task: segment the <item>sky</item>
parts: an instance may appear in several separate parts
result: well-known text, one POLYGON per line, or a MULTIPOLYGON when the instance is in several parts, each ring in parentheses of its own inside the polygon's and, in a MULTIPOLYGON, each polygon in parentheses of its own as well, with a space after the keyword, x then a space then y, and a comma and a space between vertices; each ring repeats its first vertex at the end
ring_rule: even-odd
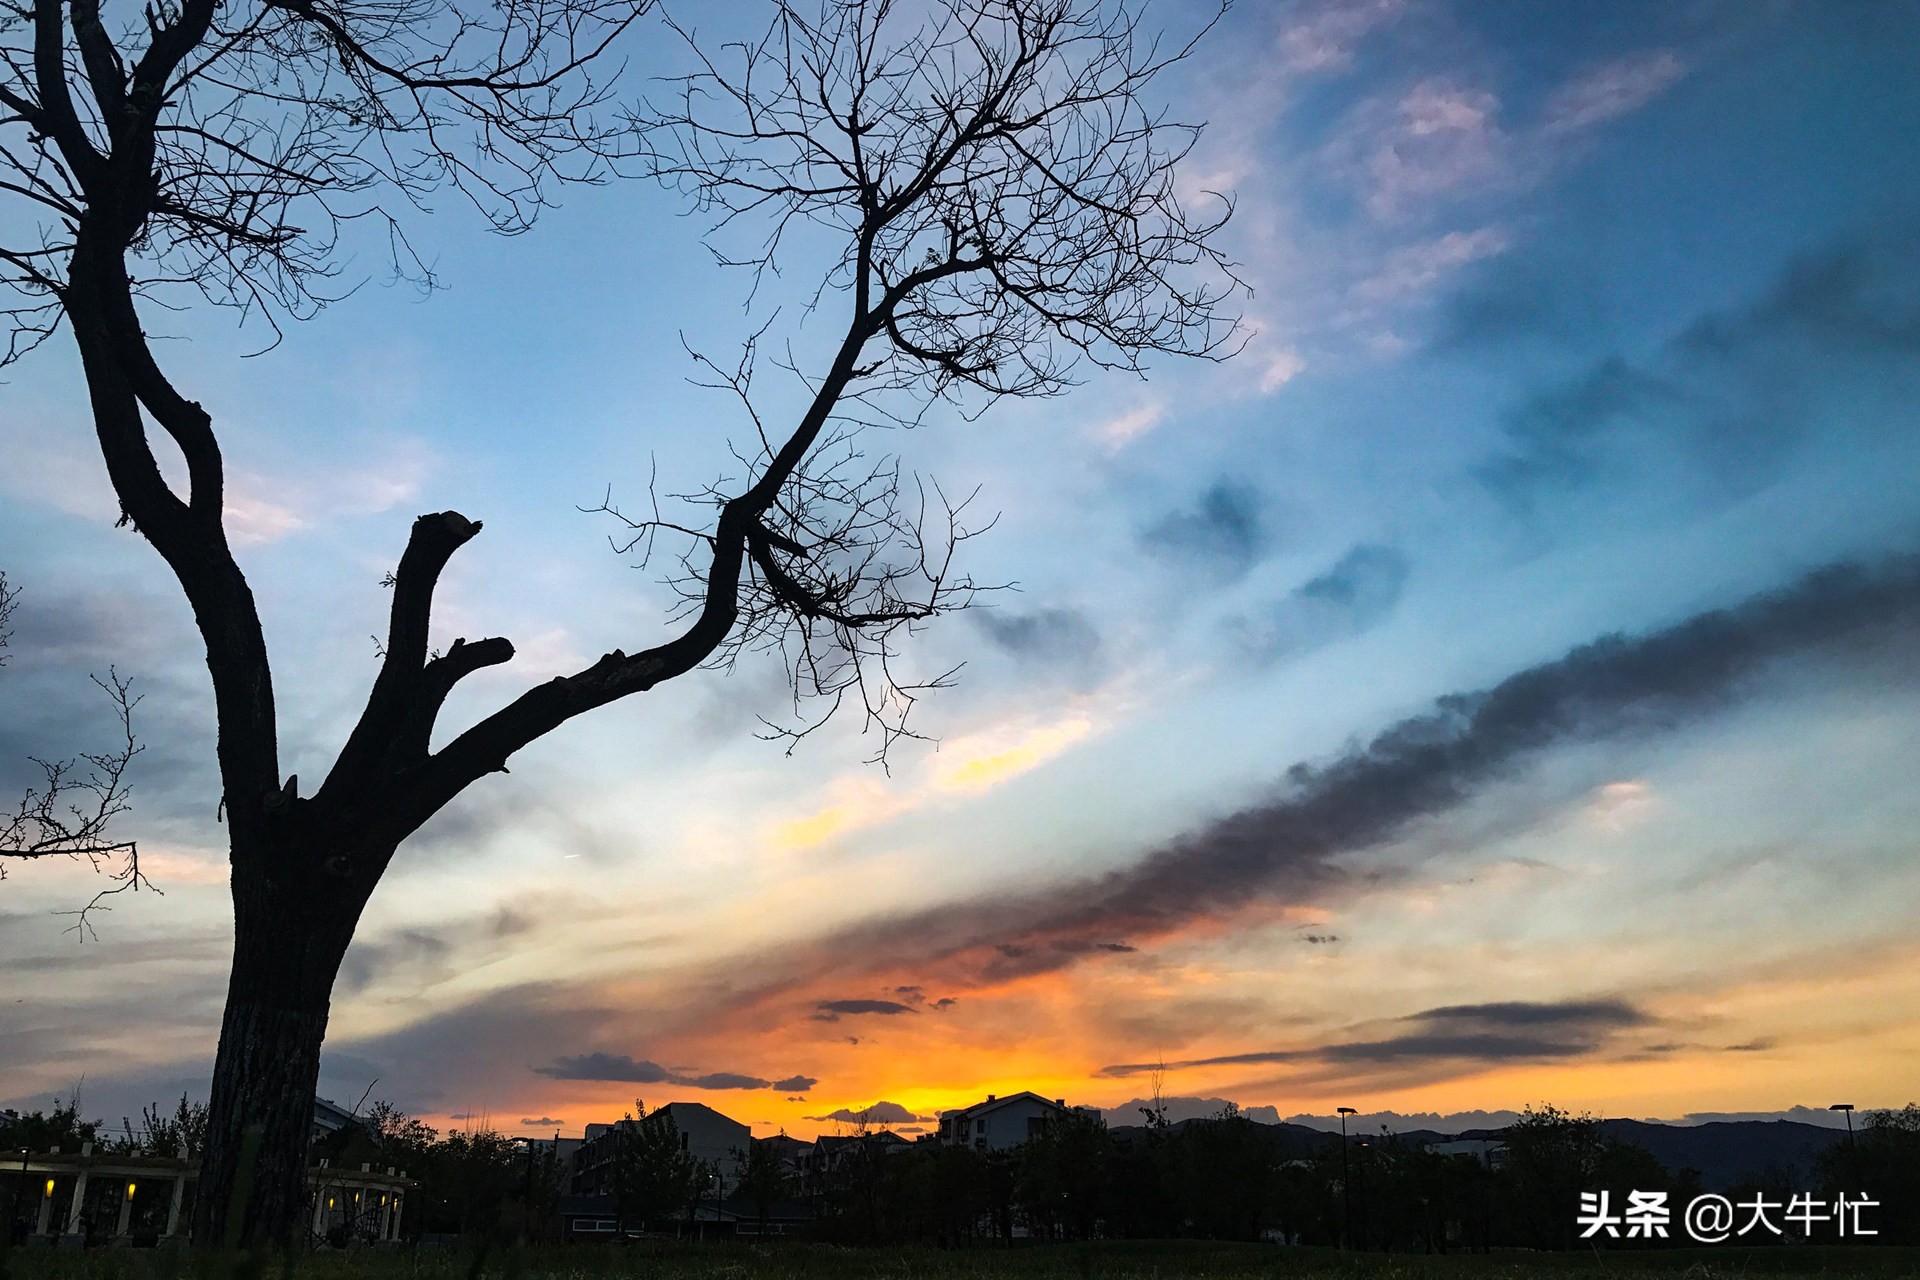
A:
MULTIPOLYGON (((914 637, 911 671, 964 667, 881 768, 852 716, 787 749, 756 735, 791 706, 777 661, 693 674, 564 726, 458 800, 403 847, 367 912, 336 986, 320 1091, 343 1104, 379 1097, 437 1124, 570 1133, 643 1105, 697 1099, 768 1133, 830 1131, 864 1112, 912 1133, 943 1109, 1022 1089, 1121 1112, 1143 1096, 1233 1100, 1264 1115, 1482 1115, 1538 1104, 1648 1119, 1906 1104, 1920 1036, 1920 470, 1920 9, 1895 3, 1665 2, 1577 6, 1431 0, 1242 2, 1159 88, 1176 117, 1208 122, 1181 181, 1237 200, 1223 241, 1248 284, 1245 349, 1226 363, 1159 361, 1145 379, 1091 374, 1069 396, 944 415, 867 442, 999 516, 966 550, 975 579, 1015 585, 914 637)), ((280 695, 284 768, 322 776, 373 677, 390 570, 416 514, 452 508, 486 524, 447 575, 435 641, 508 635, 520 656, 471 680, 448 714, 465 723, 528 685, 664 636, 672 597, 584 508, 711 480, 747 425, 727 398, 691 384, 688 349, 725 354, 769 321, 802 352, 832 319, 802 253, 766 292, 716 265, 675 193, 618 182, 573 192, 528 235, 502 240, 449 197, 410 225, 446 287, 426 298, 357 260, 365 285, 261 354, 262 334, 223 315, 157 315, 175 380, 212 412, 229 454, 228 526, 262 607, 280 695)), ((151 549, 116 522, 71 350, 51 343, 0 384, 0 566, 22 593, 0 691, 0 782, 17 789, 37 756, 96 750, 114 726, 88 674, 118 670, 143 694, 131 833, 157 892, 120 896, 84 940, 66 915, 95 889, 84 866, 32 865, 0 881, 0 1105, 41 1106, 77 1087, 91 1115, 206 1090, 232 936, 207 679, 189 613, 151 549)), ((1169 32, 1194 31, 1201 11, 1170 1, 1148 11, 1169 32)), ((634 50, 635 75, 674 69, 663 40, 634 50)))

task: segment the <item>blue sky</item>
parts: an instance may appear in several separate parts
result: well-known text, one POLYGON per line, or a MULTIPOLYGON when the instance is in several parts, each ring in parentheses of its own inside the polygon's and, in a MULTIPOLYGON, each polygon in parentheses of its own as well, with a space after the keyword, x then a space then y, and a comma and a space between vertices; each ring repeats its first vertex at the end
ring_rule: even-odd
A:
MULTIPOLYGON (((1444 695, 1487 689, 1611 632, 1642 636, 1795 584, 1838 560, 1906 584, 1920 540, 1920 92, 1911 85, 1920 14, 1900 4, 1455 4, 1385 1, 1236 6, 1164 87, 1177 115, 1209 122, 1184 182, 1236 196, 1227 242, 1249 286, 1246 350, 1226 364, 1177 363, 871 441, 1001 515, 968 568, 1019 588, 915 641, 915 669, 967 668, 917 713, 938 744, 909 744, 880 772, 851 718, 787 755, 753 731, 787 704, 777 665, 695 675, 566 727, 433 822, 402 854, 373 903, 336 996, 324 1085, 342 1097, 367 1085, 423 1114, 590 1120, 682 1090, 766 1129, 888 1098, 919 1114, 1019 1086, 1111 1106, 1141 1091, 1129 1064, 1169 1062, 1168 1090, 1299 1112, 1499 1110, 1542 1099, 1617 1115, 1782 1109, 1846 1092, 1860 1105, 1898 1105, 1920 1032, 1913 770, 1920 761, 1911 602, 1897 589, 1842 637, 1778 643, 1709 696, 1597 732, 1563 732, 1310 866, 1271 861, 1301 820, 1293 764, 1332 768, 1444 695), (1063 933, 1048 904, 1090 901, 1157 857, 1175 867, 1125 934, 1063 933), (1238 820, 1247 874, 1179 889, 1238 820)), ((370 681, 390 568, 414 514, 453 507, 487 525, 449 573, 436 634, 512 636, 521 657, 473 681, 452 720, 660 630, 668 597, 580 507, 708 481, 742 423, 725 398, 689 385, 688 345, 722 355, 769 318, 802 354, 832 330, 831 304, 804 324, 805 256, 746 311, 746 280, 717 268, 671 193, 623 182, 573 194, 526 237, 494 238, 450 196, 411 226, 446 287, 429 298, 384 283, 370 246, 355 268, 369 283, 273 348, 221 315, 165 316, 177 380, 215 413, 235 480, 227 518, 268 620, 289 769, 319 775, 370 681)), ((103 1111, 199 1084, 211 1056, 228 934, 206 681, 189 618, 150 550, 114 522, 69 352, 52 343, 0 387, 0 564, 25 592, 0 693, 0 777, 38 753, 83 750, 107 724, 85 675, 113 663, 148 693, 135 825, 165 895, 123 902, 83 947, 52 913, 89 891, 81 869, 37 866, 0 885, 2 1104, 85 1084, 103 1111)), ((633 69, 670 70, 673 52, 649 37, 633 69)), ((1199 11, 1165 3, 1152 19, 1190 31, 1199 11)))

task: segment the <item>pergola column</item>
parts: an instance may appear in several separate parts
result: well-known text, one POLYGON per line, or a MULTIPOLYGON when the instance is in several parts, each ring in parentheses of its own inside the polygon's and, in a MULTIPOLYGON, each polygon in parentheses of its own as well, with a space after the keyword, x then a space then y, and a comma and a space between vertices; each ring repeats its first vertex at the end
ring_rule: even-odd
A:
MULTIPOLYGON (((53 1197, 50 1185, 42 1196, 36 1223, 35 1234, 43 1236, 50 1232, 53 1197)), ((53 1180, 50 1176, 47 1181, 51 1184, 53 1180)))
POLYGON ((171 1237, 177 1234, 181 1214, 186 1176, 184 1170, 173 1178, 165 1235, 171 1237))
POLYGON ((113 1234, 124 1237, 132 1223, 132 1190, 134 1185, 130 1181, 127 1185, 127 1192, 120 1197, 121 1207, 117 1221, 113 1222, 113 1234))
POLYGON ((80 1233, 82 1226, 82 1219, 89 1179, 87 1170, 83 1166, 77 1173, 72 1200, 65 1229, 66 1234, 71 1235, 80 1233))
POLYGON ((390 1240, 397 1240, 402 1218, 403 1198, 397 1190, 390 1196, 388 1232, 386 1238, 390 1240))
POLYGON ((326 1188, 324 1182, 313 1186, 313 1198, 314 1204, 311 1229, 314 1236, 318 1237, 324 1234, 325 1226, 324 1217, 326 1206, 326 1188))
POLYGON ((119 1197, 121 1201, 114 1233, 115 1238, 128 1236, 131 1218, 131 1211, 135 1182, 128 1182, 125 1193, 119 1197))

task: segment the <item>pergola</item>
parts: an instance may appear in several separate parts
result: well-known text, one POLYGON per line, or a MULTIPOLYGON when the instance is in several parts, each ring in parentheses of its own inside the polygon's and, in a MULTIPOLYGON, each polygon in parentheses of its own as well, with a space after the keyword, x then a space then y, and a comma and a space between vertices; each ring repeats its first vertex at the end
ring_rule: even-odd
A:
MULTIPOLYGON (((165 1229, 152 1233, 161 1241, 184 1240, 183 1209, 189 1183, 199 1179, 199 1159, 98 1152, 89 1141, 77 1152, 21 1153, 0 1168, 1 1172, 19 1175, 30 1193, 37 1193, 39 1204, 31 1241, 77 1243, 100 1233, 101 1222, 92 1220, 103 1207, 116 1219, 108 1243, 127 1244, 137 1235, 136 1198, 144 1202, 139 1218, 158 1220, 156 1198, 165 1187, 165 1229), (56 1203, 63 1207, 56 1230, 56 1203)), ((332 1167, 324 1160, 307 1175, 313 1203, 311 1230, 318 1241, 343 1228, 349 1239, 370 1243, 397 1240, 406 1191, 418 1184, 392 1168, 377 1170, 365 1163, 357 1171, 332 1167)))

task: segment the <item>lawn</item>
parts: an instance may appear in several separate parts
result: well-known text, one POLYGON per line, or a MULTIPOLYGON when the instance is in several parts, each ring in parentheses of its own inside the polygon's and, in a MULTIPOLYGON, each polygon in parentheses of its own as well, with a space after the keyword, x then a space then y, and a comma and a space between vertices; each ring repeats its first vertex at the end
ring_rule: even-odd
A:
POLYGON ((1158 1280, 1175 1277, 1209 1277, 1218 1280, 1301 1277, 1317 1280, 1529 1280, 1533 1277, 1683 1280, 1718 1280, 1722 1277, 1920 1277, 1920 1249, 1891 1247, 1695 1248, 1648 1252, 1464 1255, 1346 1255, 1330 1250, 1167 1240, 952 1251, 915 1248, 842 1248, 813 1244, 601 1247, 499 1249, 480 1256, 469 1250, 327 1253, 239 1264, 214 1257, 122 1250, 76 1253, 16 1249, 0 1260, 0 1280, 622 1280, 839 1280, 1158 1280))

